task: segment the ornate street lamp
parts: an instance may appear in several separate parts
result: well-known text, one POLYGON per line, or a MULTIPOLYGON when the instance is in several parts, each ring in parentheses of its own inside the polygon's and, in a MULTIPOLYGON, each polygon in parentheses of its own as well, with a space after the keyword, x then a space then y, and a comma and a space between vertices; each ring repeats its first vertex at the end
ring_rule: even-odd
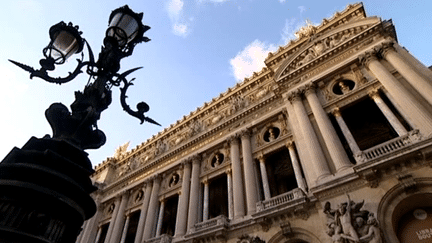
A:
POLYGON ((125 57, 130 56, 138 43, 150 41, 144 34, 150 27, 142 24, 143 13, 137 14, 126 5, 113 11, 110 16, 103 47, 96 62, 89 44, 81 36, 78 26, 61 22, 51 27, 49 31, 50 41, 47 47, 43 49, 44 58, 40 60, 41 68, 37 70, 24 64, 9 60, 30 73, 30 78, 37 77, 52 83, 62 84, 73 80, 86 66, 86 73, 91 76, 83 91, 75 91, 75 100, 71 105, 71 111, 62 103, 54 103, 46 110, 45 114, 54 134, 40 139, 32 137, 21 149, 15 148, 8 154, 0 164, 0 242, 75 242, 84 221, 92 217, 97 209, 89 194, 96 189, 88 178, 93 172, 92 166, 85 149, 95 149, 101 147, 106 141, 105 134, 96 126, 102 111, 109 107, 112 100, 112 87, 120 86, 120 101, 124 110, 131 115, 140 119, 141 123, 145 121, 158 125, 155 121, 143 114, 149 110, 149 106, 143 102, 137 103, 137 111, 132 110, 126 102, 126 92, 134 79, 127 81, 126 76, 141 68, 134 68, 119 74, 120 60, 125 57), (84 54, 78 61, 77 67, 65 77, 53 78, 49 74, 58 65, 62 65, 72 55, 83 51, 85 45, 88 50, 88 60, 84 61, 84 54))

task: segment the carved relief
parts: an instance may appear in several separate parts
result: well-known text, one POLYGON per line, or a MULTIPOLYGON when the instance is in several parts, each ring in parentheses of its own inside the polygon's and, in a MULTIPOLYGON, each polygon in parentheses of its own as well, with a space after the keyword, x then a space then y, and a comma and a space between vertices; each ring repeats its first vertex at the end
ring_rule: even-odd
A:
POLYGON ((179 186, 182 178, 181 177, 181 171, 177 171, 177 170, 170 173, 166 176, 165 175, 161 186, 163 190, 166 190, 179 186))
POLYGON ((220 149, 210 154, 207 159, 204 165, 203 171, 207 171, 213 169, 218 168, 223 165, 225 165, 228 160, 230 160, 226 157, 229 156, 229 155, 225 149, 220 149))
POLYGON ((332 209, 329 201, 325 203, 323 211, 327 220, 327 233, 331 238, 333 243, 356 242, 381 243, 382 241, 380 231, 378 227, 378 223, 373 213, 362 209, 364 205, 364 201, 357 203, 351 200, 347 194, 348 201, 340 204, 337 209, 332 209))
POLYGON ((128 142, 120 146, 115 150, 115 155, 114 153, 113 158, 117 160, 121 160, 126 154, 127 153, 127 149, 129 146, 130 142, 128 142))
POLYGON ((247 235, 244 235, 240 236, 238 241, 236 242, 239 243, 265 243, 265 241, 256 236, 254 237, 247 235))

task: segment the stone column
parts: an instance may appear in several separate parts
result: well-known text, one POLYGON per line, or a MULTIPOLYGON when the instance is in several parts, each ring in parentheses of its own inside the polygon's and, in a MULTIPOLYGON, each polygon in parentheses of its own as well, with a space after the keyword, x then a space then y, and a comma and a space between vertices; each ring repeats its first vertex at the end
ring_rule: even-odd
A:
POLYGON ((153 186, 150 198, 149 206, 148 208, 144 229, 143 236, 143 240, 147 240, 151 238, 152 237, 153 229, 155 222, 157 212, 158 208, 158 201, 159 203, 158 197, 160 185, 163 176, 157 175, 153 178, 153 186))
POLYGON ((113 231, 114 226, 119 209, 120 208, 121 196, 117 196, 117 197, 114 204, 114 210, 112 213, 111 219, 109 224, 107 233, 105 239, 104 243, 108 243, 110 242, 110 238, 113 231))
POLYGON ((229 168, 226 172, 227 176, 227 180, 228 200, 228 217, 229 219, 233 219, 234 215, 234 211, 233 196, 233 188, 232 183, 233 185, 232 176, 232 170, 230 169, 229 168))
POLYGON ((372 90, 374 91, 369 92, 369 95, 376 104, 388 121, 398 134, 400 136, 407 134, 407 131, 400 121, 385 103, 380 96, 377 90, 372 90))
POLYGON ((300 93, 294 92, 291 96, 291 102, 293 105, 296 116, 298 120, 298 123, 302 132, 304 140, 309 152, 309 157, 311 160, 313 170, 314 169, 316 177, 315 179, 319 180, 328 176, 330 176, 330 171, 327 164, 324 153, 322 149, 317 136, 314 130, 307 114, 301 98, 300 93))
POLYGON ((294 144, 292 141, 288 141, 286 145, 289 151, 289 153, 295 176, 298 186, 298 188, 302 189, 305 193, 306 192, 307 186, 304 179, 302 174, 302 170, 295 151, 294 144))
POLYGON ((339 108, 335 108, 332 112, 333 116, 334 115, 337 122, 344 136, 347 141, 350 148, 354 156, 360 153, 361 153, 361 151, 356 142, 353 136, 345 122, 340 112, 339 108))
POLYGON ((88 224, 89 220, 86 220, 82 226, 82 229, 75 242, 76 243, 81 243, 83 236, 88 227, 88 224))
POLYGON ((401 108, 404 113, 408 116, 413 116, 417 118, 412 120, 414 127, 419 130, 425 136, 429 136, 432 132, 432 117, 429 113, 427 109, 419 103, 415 97, 407 90, 403 86, 378 60, 374 52, 367 52, 359 57, 362 63, 372 72, 385 88, 398 104, 401 108))
POLYGON ((203 207, 203 221, 205 221, 209 219, 209 183, 207 178, 203 181, 204 189, 203 207))
POLYGON ((144 194, 143 203, 142 201, 140 217, 138 223, 136 235, 134 243, 141 243, 142 241, 143 233, 146 219, 148 211, 149 202, 150 202, 151 193, 153 185, 153 181, 152 180, 148 180, 143 186, 144 194))
POLYGON ((252 156, 252 151, 250 137, 250 130, 245 130, 241 132, 242 153, 243 155, 244 174, 245 184, 246 197, 247 207, 248 214, 250 215, 256 212, 256 204, 258 201, 258 189, 257 185, 255 168, 252 156))
POLYGON ((190 197, 189 203, 187 231, 190 232, 194 227, 198 220, 199 197, 200 183, 200 178, 199 180, 200 172, 200 168, 201 160, 200 156, 194 156, 192 159, 192 176, 191 180, 190 197))
POLYGON ((97 243, 98 243, 101 236, 102 231, 101 227, 98 227, 96 238, 94 242, 97 243))
POLYGON ((432 103, 432 86, 429 80, 426 79, 415 71, 396 51, 393 46, 394 42, 390 41, 383 44, 382 51, 382 56, 402 75, 431 105, 432 103))
MULTIPOLYGON (((284 93, 284 101, 287 109, 287 113, 288 121, 290 125, 292 133, 293 133, 294 139, 297 145, 297 149, 299 156, 299 161, 303 168, 310 168, 312 165, 309 158, 308 149, 306 145, 303 137, 302 132, 299 128, 300 126, 298 123, 293 106, 289 100, 289 93, 284 93)), ((315 177, 313 170, 308 170, 304 171, 305 178, 309 187, 314 186, 315 182, 313 178, 315 177)))
POLYGON ((233 182, 233 192, 234 214, 234 219, 240 218, 245 215, 244 207, 243 180, 241 164, 240 160, 240 156, 239 141, 237 136, 230 137, 230 148, 231 152, 230 153, 231 157, 233 182))
POLYGON ((315 85, 309 85, 306 90, 305 95, 309 103, 323 138, 328 151, 337 171, 340 171, 352 167, 352 166, 340 140, 327 114, 324 110, 316 94, 315 85))
POLYGON ((125 223, 123 229, 122 237, 121 238, 120 243, 125 243, 125 242, 127 235, 130 219, 130 215, 127 215, 126 218, 125 223))
POLYGON ((162 199, 160 202, 160 206, 158 220, 157 224, 156 237, 159 237, 161 234, 162 227, 164 214, 165 206, 165 199, 162 199))
POLYGON ((109 242, 112 243, 116 243, 120 241, 121 235, 125 220, 125 210, 128 202, 129 196, 129 191, 124 191, 121 197, 121 201, 116 218, 109 242))
POLYGON ((423 75, 423 77, 429 80, 432 80, 432 71, 415 57, 405 48, 401 46, 397 43, 396 42, 393 46, 396 50, 396 52, 400 54, 402 57, 404 59, 410 62, 411 66, 413 66, 417 71, 423 75))
POLYGON ((175 237, 179 237, 183 236, 186 232, 187 228, 187 224, 188 214, 187 214, 189 206, 190 188, 191 167, 191 163, 190 161, 187 161, 183 162, 183 170, 182 187, 181 192, 179 196, 179 200, 177 217, 176 224, 175 237))
POLYGON ((96 214, 90 219, 85 222, 87 222, 83 232, 82 231, 81 243, 93 242, 95 238, 97 235, 98 224, 99 220, 103 213, 103 207, 102 209, 100 204, 99 197, 99 196, 96 196, 95 202, 96 200, 97 209, 96 214))
POLYGON ((261 154, 258 158, 260 166, 261 177, 262 177, 263 188, 265 200, 269 200, 271 197, 271 195, 269 185, 267 172, 265 163, 265 159, 263 155, 261 154))

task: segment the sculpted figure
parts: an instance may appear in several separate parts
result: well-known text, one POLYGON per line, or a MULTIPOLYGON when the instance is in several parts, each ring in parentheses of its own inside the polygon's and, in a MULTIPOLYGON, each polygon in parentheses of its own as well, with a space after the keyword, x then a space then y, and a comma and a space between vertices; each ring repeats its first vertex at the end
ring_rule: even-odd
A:
POLYGON ((378 227, 378 223, 376 219, 373 214, 369 214, 369 217, 367 223, 369 226, 368 234, 360 238, 360 239, 362 242, 375 243, 382 243, 382 237, 381 239, 380 231, 378 227))

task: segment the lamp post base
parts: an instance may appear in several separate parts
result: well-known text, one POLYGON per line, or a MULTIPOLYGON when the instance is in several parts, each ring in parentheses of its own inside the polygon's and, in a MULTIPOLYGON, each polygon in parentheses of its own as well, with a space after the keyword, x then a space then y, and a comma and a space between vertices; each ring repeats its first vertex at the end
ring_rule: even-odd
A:
POLYGON ((96 211, 95 201, 88 195, 96 189, 92 184, 89 177, 93 170, 86 152, 75 146, 65 141, 48 138, 39 139, 32 137, 21 149, 15 148, 6 156, 0 164, 0 242, 34 242, 59 243, 74 242, 79 234, 84 221, 92 217, 96 211))

